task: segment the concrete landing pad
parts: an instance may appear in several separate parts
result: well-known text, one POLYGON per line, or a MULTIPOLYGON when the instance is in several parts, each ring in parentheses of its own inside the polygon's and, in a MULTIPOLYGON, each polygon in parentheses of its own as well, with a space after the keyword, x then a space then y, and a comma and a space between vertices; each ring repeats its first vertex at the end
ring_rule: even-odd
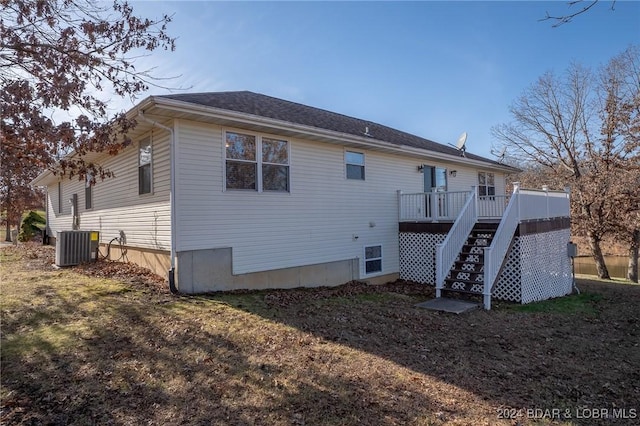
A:
POLYGON ((431 300, 419 303, 416 307, 432 310, 447 312, 458 314, 480 308, 480 304, 461 300, 444 298, 436 298, 431 300))

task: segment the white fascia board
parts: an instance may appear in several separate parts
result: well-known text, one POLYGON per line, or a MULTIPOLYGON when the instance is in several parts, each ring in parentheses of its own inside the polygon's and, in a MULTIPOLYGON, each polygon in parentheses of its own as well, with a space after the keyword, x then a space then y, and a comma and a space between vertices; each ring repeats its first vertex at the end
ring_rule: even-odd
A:
POLYGON ((170 111, 195 114, 225 120, 233 121, 239 124, 256 125, 263 125, 272 128, 287 131, 293 130, 340 144, 349 143, 366 148, 380 149, 402 155, 410 155, 426 159, 435 159, 463 165, 471 165, 486 169, 500 170, 511 173, 515 171, 512 167, 498 165, 465 157, 454 156, 424 149, 394 144, 373 138, 348 134, 280 120, 273 119, 235 111, 201 105, 160 97, 152 97, 152 100, 148 98, 144 101, 152 101, 158 107, 170 111))

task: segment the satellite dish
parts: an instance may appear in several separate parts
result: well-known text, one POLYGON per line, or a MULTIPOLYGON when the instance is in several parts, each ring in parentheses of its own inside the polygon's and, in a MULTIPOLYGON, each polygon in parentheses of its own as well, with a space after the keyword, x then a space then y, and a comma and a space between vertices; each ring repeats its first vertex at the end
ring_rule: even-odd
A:
POLYGON ((451 144, 450 145, 455 147, 457 150, 461 152, 461 156, 465 157, 466 146, 465 146, 467 138, 467 133, 463 132, 458 139, 457 143, 455 145, 451 144))
POLYGON ((491 154, 497 157, 496 160, 497 162, 501 163, 504 161, 506 153, 507 148, 505 145, 498 154, 498 151, 491 150, 491 154))

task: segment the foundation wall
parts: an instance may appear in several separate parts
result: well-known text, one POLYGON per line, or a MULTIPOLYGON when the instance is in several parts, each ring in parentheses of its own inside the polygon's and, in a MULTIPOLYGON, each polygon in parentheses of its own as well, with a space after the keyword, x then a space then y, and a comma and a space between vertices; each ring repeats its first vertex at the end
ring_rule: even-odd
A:
MULTIPOLYGON (((358 279, 359 273, 359 258, 310 265, 234 275, 232 271, 232 248, 218 248, 201 250, 183 251, 177 253, 177 287, 180 292, 190 294, 241 289, 249 289, 253 290, 273 288, 284 288, 334 286, 358 279)), ((388 274, 365 280, 373 284, 383 283, 397 279, 398 274, 388 274)))
MULTIPOLYGON (((125 247, 124 252, 116 245, 112 245, 109 254, 109 260, 128 262, 134 263, 142 267, 149 269, 156 274, 167 279, 170 266, 170 252, 168 251, 130 247, 125 247)), ((106 255, 107 251, 106 244, 101 244, 100 249, 101 255, 106 255)))

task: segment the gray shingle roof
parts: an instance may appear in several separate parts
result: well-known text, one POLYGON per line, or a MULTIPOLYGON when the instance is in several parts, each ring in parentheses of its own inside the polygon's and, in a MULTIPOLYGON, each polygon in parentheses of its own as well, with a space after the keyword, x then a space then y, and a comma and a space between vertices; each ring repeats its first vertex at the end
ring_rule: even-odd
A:
MULTIPOLYGON (((339 132, 357 136, 364 136, 367 128, 370 136, 375 139, 398 145, 418 148, 459 157, 461 153, 453 147, 448 146, 376 123, 305 105, 276 98, 248 91, 235 91, 231 92, 218 92, 164 95, 157 97, 172 99, 185 102, 239 112, 327 130, 339 132)), ((495 165, 503 165, 495 161, 467 152, 465 157, 482 161, 495 165)))

